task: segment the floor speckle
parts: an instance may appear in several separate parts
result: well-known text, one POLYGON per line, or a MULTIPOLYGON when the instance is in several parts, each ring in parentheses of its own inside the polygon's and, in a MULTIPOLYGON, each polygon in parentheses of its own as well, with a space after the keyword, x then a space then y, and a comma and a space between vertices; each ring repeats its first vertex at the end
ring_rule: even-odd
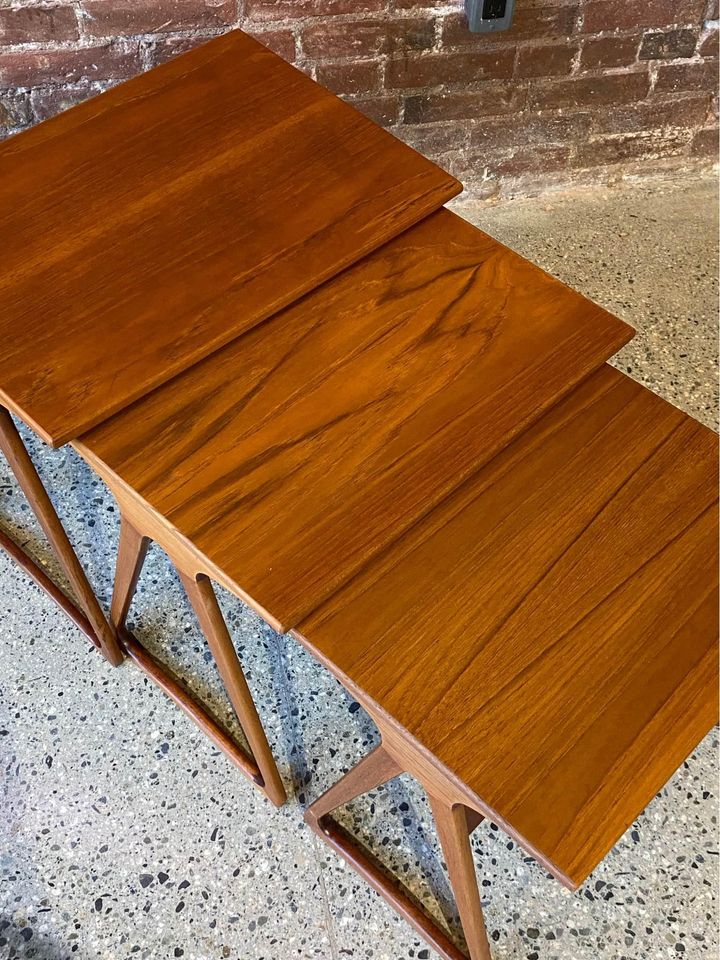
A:
MULTIPOLYGON (((338 684, 290 638, 277 636, 237 600, 218 591, 290 796, 286 807, 275 811, 169 701, 130 665, 111 670, 42 593, 0 552, 0 767, 0 958, 204 960, 437 960, 436 956, 358 877, 312 836, 301 820, 302 809, 378 742, 372 723, 338 684)), ((496 960, 643 960, 712 958, 718 954, 717 735, 708 736, 576 895, 567 892, 497 828, 484 823, 474 835, 477 870, 496 960)), ((640 333, 614 362, 667 398, 712 425, 716 408, 716 201, 712 182, 701 181, 559 196, 492 207, 462 203, 461 213, 628 320, 640 333)), ((342 819, 403 879, 434 914, 453 913, 425 796, 407 776, 347 806, 342 819)), ((51 451, 23 432, 104 605, 110 597, 117 530, 117 510, 107 490, 70 449, 51 451)), ((211 660, 175 574, 160 550, 152 549, 130 617, 138 634, 230 718, 211 660)), ((0 515, 4 526, 58 572, 4 462, 0 460, 0 515)))

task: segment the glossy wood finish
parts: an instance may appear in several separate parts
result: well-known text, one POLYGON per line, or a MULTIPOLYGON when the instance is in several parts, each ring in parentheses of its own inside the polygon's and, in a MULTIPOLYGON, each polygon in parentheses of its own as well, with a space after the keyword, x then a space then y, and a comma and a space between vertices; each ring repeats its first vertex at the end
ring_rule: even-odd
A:
POLYGON ((520 432, 631 337, 630 327, 445 209, 435 214, 288 309, 81 438, 76 447, 126 504, 133 500, 162 519, 169 538, 181 538, 205 569, 261 612, 278 630, 292 627, 520 432))
POLYGON ((118 666, 123 658, 115 632, 107 621, 76 554, 8 411, 0 406, 0 450, 6 459, 61 566, 76 597, 75 603, 67 597, 20 547, 4 535, 0 542, 32 577, 96 645, 111 664, 118 666))
POLYGON ((0 341, 0 399, 51 444, 60 446, 207 355, 441 206, 461 189, 457 181, 249 37, 237 31, 214 40, 0 144, 0 341))
POLYGON ((582 882, 717 719, 717 436, 614 369, 604 367, 546 415, 297 628, 297 636, 381 719, 377 721, 414 745, 434 768, 433 781, 461 790, 461 799, 505 828, 571 888, 582 882))
POLYGON ((126 620, 151 538, 140 533, 122 513, 115 582, 111 608, 112 621, 131 656, 152 680, 166 692, 275 805, 280 806, 286 801, 286 794, 242 669, 210 581, 204 574, 177 572, 196 615, 239 723, 250 747, 251 755, 222 728, 166 668, 148 654, 126 628, 126 620))

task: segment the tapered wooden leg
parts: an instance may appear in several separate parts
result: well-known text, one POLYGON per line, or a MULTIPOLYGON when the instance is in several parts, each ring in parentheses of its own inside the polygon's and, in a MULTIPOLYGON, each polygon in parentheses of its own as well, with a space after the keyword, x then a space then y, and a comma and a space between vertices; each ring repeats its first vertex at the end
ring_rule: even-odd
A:
POLYGON ((261 774, 264 791, 272 802, 279 806, 286 801, 286 793, 244 675, 209 578, 202 574, 195 578, 181 573, 181 580, 201 626, 238 719, 249 744, 261 774))
POLYGON ((263 779, 257 764, 208 711, 165 666, 158 662, 125 627, 121 627, 119 633, 124 649, 131 661, 179 707, 211 742, 244 774, 261 789, 264 789, 263 779))
POLYGON ((258 718, 209 581, 201 583, 193 577, 180 576, 198 616, 239 719, 253 750, 257 750, 257 759, 250 755, 171 672, 153 656, 127 628, 126 621, 151 539, 141 534, 123 514, 121 522, 115 580, 111 609, 111 618, 123 648, 135 665, 174 701, 209 739, 277 805, 285 801, 285 793, 258 718))
POLYGON ((111 607, 111 621, 116 628, 124 627, 137 584, 147 553, 150 541, 136 530, 123 515, 121 520, 115 578, 111 607))
POLYGON ((491 953, 485 927, 469 837, 472 829, 467 814, 467 808, 461 804, 455 804, 430 796, 430 802, 452 889, 454 893, 471 960, 491 960, 491 953))
MULTIPOLYGON (((447 934, 418 904, 406 888, 395 878, 390 876, 377 859, 335 821, 330 815, 336 808, 405 772, 404 768, 381 744, 308 808, 304 819, 317 834, 384 898, 398 913, 418 931, 444 960, 468 960, 468 956, 454 944, 447 934)), ((466 934, 471 960, 491 960, 483 923, 479 898, 475 884, 476 904, 468 887, 460 882, 467 879, 467 857, 470 853, 469 835, 482 819, 480 814, 461 806, 461 814, 454 813, 451 827, 447 826, 445 809, 441 809, 441 840, 445 857, 452 866, 450 877, 458 902, 461 919, 471 930, 470 935, 466 934), (464 836, 466 850, 456 836, 456 828, 464 836), (472 926, 478 915, 480 924, 472 926)), ((440 801, 433 801, 433 813, 440 801)), ((471 857, 469 863, 473 869, 471 857)))
MULTIPOLYGON (((122 662, 123 656, 115 632, 106 619, 81 565, 9 413, 4 407, 0 407, 0 447, 59 561, 67 577, 82 613, 93 633, 93 640, 110 663, 117 666, 122 662)), ((38 567, 39 573, 29 570, 39 585, 45 589, 48 578, 38 567)), ((24 569, 38 566, 26 554, 24 569)), ((59 603, 66 612, 71 601, 59 603)), ((9 552, 14 554, 22 549, 15 545, 9 552)), ((46 590, 57 601, 57 591, 46 590)))

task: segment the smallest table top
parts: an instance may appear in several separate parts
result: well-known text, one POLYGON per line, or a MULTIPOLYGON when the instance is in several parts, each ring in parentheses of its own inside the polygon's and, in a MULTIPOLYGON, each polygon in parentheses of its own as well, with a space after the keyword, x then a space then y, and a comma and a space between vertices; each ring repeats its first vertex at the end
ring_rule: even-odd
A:
POLYGON ((717 438, 712 432, 607 365, 541 419, 304 622, 295 631, 359 699, 397 722, 473 792, 480 809, 525 845, 561 880, 573 888, 583 881, 717 720, 717 438))
POLYGON ((207 355, 437 209, 462 189, 457 181, 248 36, 236 31, 214 40, 0 145, 0 341, 0 400, 54 446, 67 442, 207 355))

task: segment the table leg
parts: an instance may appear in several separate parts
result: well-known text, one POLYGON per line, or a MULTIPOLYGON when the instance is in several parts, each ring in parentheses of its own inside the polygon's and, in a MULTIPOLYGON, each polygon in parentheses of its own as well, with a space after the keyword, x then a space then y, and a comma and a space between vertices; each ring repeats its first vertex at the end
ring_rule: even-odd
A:
POLYGON ((470 842, 471 824, 468 820, 467 809, 463 804, 451 804, 430 794, 429 798, 451 885, 455 897, 471 960, 492 960, 486 931, 470 842))
POLYGON ((125 628, 127 615, 136 590, 138 580, 141 573, 150 543, 149 538, 142 536, 121 514, 121 519, 115 577, 111 606, 111 620, 116 629, 125 628))
POLYGON ((409 765, 389 753, 385 745, 381 744, 308 808, 304 818, 318 836, 349 863, 395 910, 415 928, 444 960, 491 960, 491 956, 473 864, 469 836, 483 818, 480 814, 461 804, 454 804, 428 793, 449 875, 469 950, 468 955, 454 944, 445 931, 418 905, 409 892, 397 879, 391 876, 379 862, 330 816, 332 810, 407 771, 422 780, 417 771, 406 769, 409 765))
POLYGON ((207 576, 200 574, 193 578, 182 573, 180 577, 209 645, 224 684, 261 774, 261 784, 269 799, 278 807, 286 801, 286 793, 248 686, 211 583, 207 576))
POLYGON ((217 747, 277 805, 284 803, 286 794, 233 645, 209 579, 204 576, 194 577, 179 573, 181 580, 197 616, 241 726, 254 756, 249 755, 166 667, 157 661, 127 629, 126 620, 151 539, 141 534, 122 513, 115 581, 110 614, 124 649, 136 665, 176 703, 217 747))
POLYGON ((0 405, 0 447, 59 561, 77 599, 77 603, 70 600, 25 551, 5 534, 0 534, 0 544, 64 611, 101 651, 108 661, 116 666, 122 662, 123 656, 115 632, 107 621, 67 535, 8 411, 0 405))

